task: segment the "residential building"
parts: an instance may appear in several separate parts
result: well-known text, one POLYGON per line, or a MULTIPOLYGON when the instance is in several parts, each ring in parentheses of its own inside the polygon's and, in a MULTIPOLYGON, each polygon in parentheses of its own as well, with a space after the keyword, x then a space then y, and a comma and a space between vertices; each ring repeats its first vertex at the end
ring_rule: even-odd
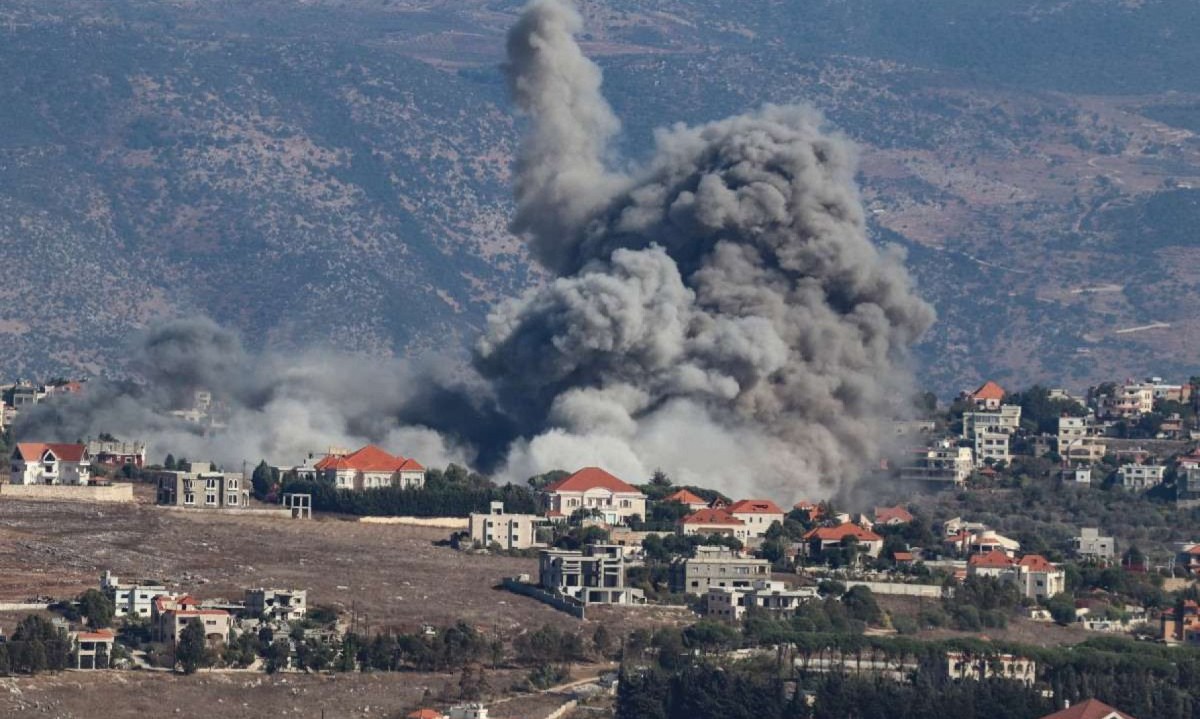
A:
POLYGON ((986 553, 974 554, 968 558, 967 575, 972 576, 988 577, 1000 579, 1010 579, 1014 571, 1015 561, 1001 550, 994 550, 986 553))
POLYGON ((1107 562, 1113 560, 1116 555, 1116 546, 1114 537, 1099 535, 1099 528, 1080 528, 1080 536, 1073 540, 1076 554, 1082 558, 1107 562))
POLYGON ((735 518, 741 520, 745 525, 749 536, 753 538, 764 538, 767 531, 776 521, 782 525, 785 515, 784 511, 771 500, 757 499, 746 499, 735 502, 725 510, 735 518))
POLYGON ((660 501, 667 502, 677 502, 686 506, 693 511, 703 509, 709 506, 708 501, 685 488, 683 488, 665 497, 660 501))
POLYGON ((1078 484, 1090 485, 1092 480, 1092 471, 1090 467, 1068 467, 1061 470, 1060 475, 1062 482, 1078 484))
POLYGON ((91 463, 86 446, 80 444, 23 442, 17 444, 11 457, 10 483, 16 485, 56 485, 85 486, 92 483, 91 463))
POLYGON ((539 586, 547 591, 571 598, 583 603, 640 604, 646 602, 642 590, 626 586, 626 570, 622 547, 614 545, 587 545, 583 551, 554 549, 542 550, 539 556, 539 586))
POLYGON ((875 507, 873 517, 874 523, 888 526, 892 526, 910 523, 914 518, 912 514, 904 507, 898 505, 893 507, 875 507))
POLYGON ((1160 640, 1168 644, 1176 644, 1183 643, 1194 645, 1200 643, 1200 608, 1195 601, 1190 599, 1182 602, 1181 606, 1164 609, 1160 615, 1160 640))
POLYGON ((1106 449, 1105 444, 1100 438, 1104 435, 1104 428, 1091 416, 1078 417, 1063 416, 1058 419, 1057 446, 1058 453, 1065 458, 1092 463, 1102 458, 1106 449))
POLYGON ((1090 699, 1073 706, 1068 706, 1062 710, 1045 716, 1040 719, 1135 719, 1132 716, 1114 708, 1095 699, 1090 699))
POLYGON ((1100 403, 1100 410, 1108 417, 1120 419, 1136 419, 1153 411, 1155 387, 1154 383, 1142 383, 1128 382, 1114 390, 1113 394, 1104 397, 1100 403))
POLYGON ((1001 431, 982 430, 975 432, 974 445, 974 455, 977 467, 1003 462, 1007 464, 1011 462, 1010 443, 1010 433, 1001 431))
POLYGON ((793 616, 800 605, 819 597, 816 587, 805 587, 791 590, 783 582, 760 579, 748 587, 714 587, 709 589, 705 596, 705 610, 706 616, 727 621, 741 621, 747 610, 753 608, 775 617, 785 618, 793 616))
POLYGON ((988 380, 973 392, 967 393, 966 399, 978 408, 989 410, 998 410, 1000 407, 1006 395, 1005 390, 993 381, 988 380))
POLYGON ((259 588, 245 590, 244 598, 245 610, 250 616, 261 616, 266 615, 274 619, 285 621, 298 621, 305 618, 307 606, 307 591, 294 589, 290 590, 259 588))
POLYGON ((1177 488, 1176 503, 1179 508, 1191 508, 1200 506, 1200 464, 1180 462, 1177 468, 1177 477, 1176 484, 1177 488))
POLYGON ((970 447, 960 447, 950 441, 944 440, 918 452, 911 464, 901 468, 901 480, 926 483, 937 486, 963 486, 970 476, 974 467, 974 453, 970 447))
POLYGON ((671 592, 679 594, 685 593, 703 596, 712 588, 746 588, 752 586, 754 582, 771 577, 771 564, 769 560, 742 556, 729 548, 713 546, 698 546, 693 557, 676 559, 670 564, 669 579, 671 592))
POLYGON ((973 555, 968 559, 967 576, 989 577, 1015 584, 1022 596, 1032 599, 1048 598, 1065 591, 1065 572, 1040 555, 1026 555, 1016 561, 1000 550, 993 550, 985 553, 973 555))
POLYGON ((527 514, 512 514, 504 512, 504 504, 499 500, 490 503, 489 513, 472 513, 469 517, 469 535, 475 545, 486 548, 495 544, 504 550, 527 549, 538 546, 537 529, 545 520, 537 515, 527 514))
POLYGON ((801 500, 794 505, 792 509, 806 514, 809 520, 814 522, 822 519, 824 515, 824 509, 820 504, 805 500, 801 500))
POLYGON ((743 520, 736 518, 725 509, 717 508, 705 508, 696 511, 680 519, 677 526, 679 534, 686 535, 700 534, 705 535, 721 535, 730 536, 745 542, 750 536, 750 531, 743 520))
POLYGON ((119 467, 129 464, 139 468, 145 466, 146 452, 146 446, 144 442, 133 441, 129 442, 119 441, 89 440, 87 444, 87 449, 93 463, 119 467))
POLYGON ((970 535, 965 549, 969 553, 985 553, 998 550, 1012 556, 1020 549, 1020 545, 1017 541, 999 534, 990 530, 970 535))
POLYGON ((962 439, 972 439, 981 431, 1012 433, 1020 429, 1021 407, 1017 405, 1002 405, 994 411, 987 411, 965 412, 962 419, 963 424, 962 439))
POLYGON ((167 588, 159 583, 149 582, 144 582, 128 585, 122 584, 117 576, 110 571, 105 571, 101 577, 100 590, 112 600, 114 608, 114 616, 120 618, 127 617, 150 618, 152 613, 152 607, 155 597, 168 594, 167 588))
POLYGON ((155 640, 174 644, 191 620, 198 619, 204 626, 207 644, 211 647, 217 647, 227 642, 230 638, 233 627, 232 617, 227 611, 214 609, 201 609, 198 601, 189 596, 173 597, 160 595, 153 601, 151 620, 155 640))
POLYGON ((87 631, 73 632, 69 634, 74 648, 75 669, 83 670, 104 669, 109 668, 116 633, 109 629, 100 629, 93 631, 87 631))
POLYGON ((995 678, 1013 680, 1031 686, 1036 682, 1036 664, 1035 660, 1010 654, 976 654, 949 650, 946 655, 946 668, 947 676, 953 679, 978 681, 995 678))
POLYGON ((161 505, 211 509, 228 508, 243 508, 249 505, 249 484, 240 473, 228 473, 217 471, 210 462, 191 462, 186 470, 159 470, 152 473, 157 489, 156 502, 161 505))
POLYGON ((424 486, 426 469, 414 459, 393 455, 374 445, 367 445, 352 452, 332 447, 326 456, 314 464, 313 472, 317 478, 330 483, 339 489, 360 490, 385 488, 418 489, 424 486))
POLYGON ((827 550, 847 546, 853 544, 858 547, 861 552, 873 558, 878 557, 883 545, 883 539, 878 535, 853 523, 846 522, 836 527, 818 527, 805 534, 803 538, 806 544, 806 550, 809 556, 818 557, 827 550))
POLYGON ((581 510, 594 513, 610 525, 624 524, 632 517, 646 518, 646 497, 640 490, 602 469, 595 467, 585 467, 568 476, 546 486, 542 491, 547 511, 560 513, 567 517, 581 510))
POLYGON ((1118 471, 1122 486, 1128 491, 1144 491, 1160 485, 1163 481, 1165 466, 1129 463, 1121 466, 1118 471))

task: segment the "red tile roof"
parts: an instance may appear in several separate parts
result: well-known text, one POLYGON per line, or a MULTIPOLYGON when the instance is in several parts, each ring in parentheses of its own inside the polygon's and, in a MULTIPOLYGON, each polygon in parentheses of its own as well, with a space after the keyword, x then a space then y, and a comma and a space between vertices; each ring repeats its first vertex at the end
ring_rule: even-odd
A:
POLYGON ((47 450, 51 451, 58 460, 71 462, 78 462, 82 460, 86 452, 86 447, 81 444, 55 443, 37 443, 28 442, 17 444, 16 453, 26 462, 39 462, 47 450))
POLYGON ((854 537, 861 542, 883 541, 881 537, 873 532, 850 522, 846 522, 836 527, 818 527, 804 535, 804 540, 818 539, 822 541, 841 541, 848 537, 854 537))
POLYGON ((726 509, 732 514, 784 514, 783 510, 770 500, 756 499, 745 499, 734 503, 726 509))
POLYGON ((914 517, 908 510, 900 506, 893 507, 876 507, 874 511, 874 517, 876 522, 885 524, 890 523, 907 523, 913 521, 914 517))
POLYGON ((1041 719, 1134 719, 1133 717, 1095 699, 1091 699, 1046 716, 1041 719))
POLYGON ((109 629, 100 629, 92 632, 81 631, 76 634, 79 641, 112 641, 115 637, 115 633, 109 629))
POLYGON ((989 553, 972 555, 967 562, 971 567, 996 568, 1007 568, 1014 565, 1013 560, 1000 550, 993 550, 989 553))
POLYGON ((570 475, 546 486, 543 491, 550 492, 584 492, 591 489, 602 488, 615 493, 630 493, 641 494, 637 488, 625 482, 604 470, 596 467, 586 467, 570 475))
POLYGON ((434 709, 423 708, 412 712, 407 715, 407 719, 444 719, 444 715, 434 709))
POLYGON ((1001 400, 1005 397, 1006 393, 997 383, 989 380, 969 395, 973 400, 1001 400))
POLYGON ((911 552, 903 551, 897 551, 893 553, 893 559, 898 562, 911 561, 915 558, 911 552))
POLYGON ((707 505, 707 501, 689 490, 683 488, 663 498, 663 501, 672 501, 681 503, 687 505, 697 504, 702 505, 707 505))
POLYGON ((679 521, 683 524, 706 525, 718 525, 741 526, 745 524, 743 521, 733 516, 726 509, 710 508, 704 508, 696 511, 684 517, 679 521))
POLYGON ((1036 572, 1046 572, 1055 571, 1055 567, 1043 556, 1035 554, 1030 554, 1022 557, 1017 565, 1036 572))
POLYGON ((316 470, 350 470, 368 472, 395 472, 404 470, 423 471, 423 467, 414 460, 391 454, 374 445, 367 445, 352 453, 345 455, 328 455, 317 462, 314 466, 316 470))

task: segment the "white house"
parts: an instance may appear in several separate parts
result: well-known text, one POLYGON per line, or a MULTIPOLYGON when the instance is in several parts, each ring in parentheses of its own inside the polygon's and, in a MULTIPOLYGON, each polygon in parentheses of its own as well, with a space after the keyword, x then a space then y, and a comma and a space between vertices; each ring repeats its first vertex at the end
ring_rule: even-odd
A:
POLYGON ((1131 464, 1122 465, 1118 470, 1122 485, 1127 491, 1141 491, 1150 489, 1162 483, 1166 466, 1160 465, 1131 464))
POLYGON ((756 499, 746 499, 734 503, 725 510, 731 515, 744 523, 750 537, 760 538, 764 537, 768 529, 776 522, 782 524, 785 514, 783 510, 770 500, 756 499))
POLYGON ((728 621, 740 621, 749 607, 755 607, 775 616, 785 617, 794 615, 797 608, 805 602, 820 598, 816 587, 806 587, 790 590, 783 582, 759 579, 754 581, 750 587, 711 587, 706 594, 705 610, 706 616, 728 621))
POLYGON ((906 481, 929 483, 935 486, 962 486, 970 476, 974 466, 974 453, 970 447, 960 447, 949 441, 941 441, 918 452, 913 462, 901 469, 901 480, 906 481))
POLYGON ((100 588, 113 601, 115 617, 138 617, 147 619, 151 617, 153 602, 155 597, 168 594, 167 588, 161 584, 153 583, 142 583, 129 585, 120 583, 119 578, 110 571, 105 571, 101 578, 100 588))
POLYGON ((87 485, 91 483, 90 458, 84 445, 80 444, 50 443, 18 443, 11 457, 10 483, 16 485, 87 485))
POLYGON ((560 515, 568 517, 580 509, 597 512, 604 521, 611 525, 624 524, 629 518, 636 516, 645 519, 647 497, 638 489, 602 469, 595 467, 587 467, 542 488, 548 516, 560 515))
POLYGON ((414 459, 393 455, 374 445, 367 445, 353 452, 333 449, 322 459, 315 464, 313 470, 316 477, 332 483, 339 489, 359 490, 392 487, 404 489, 423 488, 426 474, 425 468, 414 459))

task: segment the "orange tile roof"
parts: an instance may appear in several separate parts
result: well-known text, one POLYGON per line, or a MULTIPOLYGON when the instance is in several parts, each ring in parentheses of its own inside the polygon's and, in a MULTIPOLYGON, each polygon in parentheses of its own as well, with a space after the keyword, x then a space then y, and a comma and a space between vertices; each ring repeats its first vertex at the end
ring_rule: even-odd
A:
POLYGON ((1095 699, 1091 699, 1046 716, 1041 719, 1134 719, 1133 717, 1095 699))
POLYGON ((989 380, 969 395, 973 400, 1001 400, 1005 397, 1006 393, 998 384, 993 381, 989 380))
POLYGON ((675 501, 687 505, 696 504, 707 505, 707 501, 685 488, 683 488, 663 498, 663 501, 675 501))
POLYGON ((85 454, 86 448, 83 444, 57 443, 39 443, 28 442, 17 444, 16 453, 26 462, 39 462, 47 450, 51 451, 59 460, 71 462, 78 462, 82 460, 85 454))
POLYGON ((405 470, 423 471, 423 467, 414 460, 391 454, 374 445, 367 445, 351 453, 344 455, 328 455, 317 462, 313 467, 318 470, 350 470, 368 472, 393 472, 405 470))
POLYGON ((115 633, 109 629, 101 629, 90 632, 82 631, 75 634, 80 641, 112 641, 115 637, 115 633))
POLYGON ((631 493, 640 494, 640 490, 598 467, 585 467, 570 475, 546 486, 543 491, 550 492, 583 492, 591 489, 600 488, 607 489, 615 493, 631 493))
POLYGON ((1013 560, 1000 550, 993 550, 987 553, 972 555, 968 560, 968 564, 973 567, 994 568, 1007 568, 1014 565, 1013 560))
POLYGON ((914 517, 908 510, 900 506, 893 507, 876 507, 874 511, 875 521, 881 523, 888 523, 894 520, 899 523, 905 523, 913 521, 914 517))
POLYGON ((783 514, 783 510, 770 500, 756 499, 744 499, 734 503, 727 508, 730 513, 735 514, 783 514))
POLYGON ((817 539, 824 541, 841 541, 848 537, 855 537, 858 541, 867 542, 882 541, 881 537, 873 532, 850 522, 846 522, 836 527, 817 527, 803 536, 805 540, 817 539))
POLYGON ((407 719, 444 719, 444 715, 434 709, 423 708, 412 712, 407 715, 407 719))
POLYGON ((726 510, 717 508, 702 508, 684 517, 679 521, 683 524, 708 525, 721 525, 740 526, 745 524, 742 520, 735 517, 726 510))
POLYGON ((1046 572, 1055 571, 1056 568, 1043 556, 1035 554, 1030 554, 1022 557, 1018 563, 1018 565, 1032 571, 1041 572, 1046 572))
POLYGON ((893 553, 893 559, 898 562, 903 561, 911 561, 915 558, 911 552, 903 551, 897 551, 893 553))

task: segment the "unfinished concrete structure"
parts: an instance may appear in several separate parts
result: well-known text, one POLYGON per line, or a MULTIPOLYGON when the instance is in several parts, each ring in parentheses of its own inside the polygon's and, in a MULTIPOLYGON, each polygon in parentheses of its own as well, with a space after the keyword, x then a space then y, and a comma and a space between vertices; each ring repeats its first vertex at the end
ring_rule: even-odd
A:
POLYGON ((742 557, 729 548, 713 546, 698 546, 694 557, 674 560, 670 566, 670 586, 672 593, 684 593, 704 595, 712 588, 749 588, 756 581, 770 578, 771 564, 769 560, 742 557))
POLYGON ((600 603, 619 604, 645 604, 644 593, 639 589, 625 586, 626 571, 622 547, 615 545, 596 545, 588 545, 584 551, 555 549, 542 551, 539 556, 539 586, 546 591, 574 599, 584 604, 600 603))

